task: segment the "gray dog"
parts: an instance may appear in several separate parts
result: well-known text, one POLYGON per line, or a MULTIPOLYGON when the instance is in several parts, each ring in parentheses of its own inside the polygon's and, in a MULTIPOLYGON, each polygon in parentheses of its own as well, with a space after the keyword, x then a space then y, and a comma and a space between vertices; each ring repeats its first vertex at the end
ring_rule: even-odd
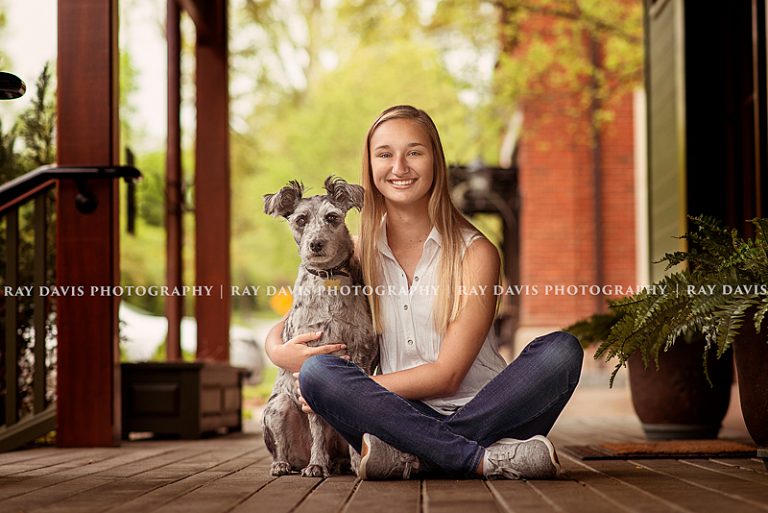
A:
MULTIPOLYGON (((286 341, 302 333, 323 331, 322 337, 308 345, 315 346, 333 343, 345 343, 351 360, 370 375, 378 360, 378 343, 373 331, 367 300, 362 293, 341 293, 357 290, 346 286, 362 285, 361 265, 354 254, 354 246, 344 221, 346 213, 352 208, 362 209, 363 188, 331 176, 324 181, 326 195, 302 198, 303 184, 293 180, 278 192, 264 196, 266 214, 282 216, 289 221, 302 261, 293 292, 293 304, 282 333, 282 340, 286 341)), ((262 419, 265 443, 273 457, 271 475, 284 475, 300 468, 303 476, 326 477, 332 472, 339 472, 348 465, 350 453, 355 467, 357 456, 337 432, 314 413, 306 415, 301 411, 291 373, 281 369, 275 383, 262 419)))

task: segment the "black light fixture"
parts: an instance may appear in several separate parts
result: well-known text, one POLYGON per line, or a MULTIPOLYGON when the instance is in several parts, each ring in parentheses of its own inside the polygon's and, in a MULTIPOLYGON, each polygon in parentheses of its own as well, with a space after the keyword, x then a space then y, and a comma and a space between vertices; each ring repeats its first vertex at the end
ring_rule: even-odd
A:
POLYGON ((15 99, 23 96, 26 91, 26 86, 23 80, 11 73, 0 71, 0 100, 6 100, 15 99))

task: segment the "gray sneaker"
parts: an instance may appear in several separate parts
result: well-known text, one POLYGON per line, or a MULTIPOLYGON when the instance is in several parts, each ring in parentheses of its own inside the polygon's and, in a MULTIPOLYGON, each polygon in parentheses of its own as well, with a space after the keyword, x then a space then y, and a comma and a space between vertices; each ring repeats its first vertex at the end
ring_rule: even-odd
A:
POLYGON ((550 479, 558 476, 561 471, 559 461, 554 446, 545 436, 537 435, 525 441, 508 438, 502 439, 487 448, 484 458, 484 477, 491 479, 505 478, 510 479, 550 479))
POLYGON ((363 480, 409 479, 411 472, 415 472, 419 469, 420 463, 417 457, 411 454, 401 452, 373 435, 367 433, 363 435, 360 465, 358 475, 363 480))

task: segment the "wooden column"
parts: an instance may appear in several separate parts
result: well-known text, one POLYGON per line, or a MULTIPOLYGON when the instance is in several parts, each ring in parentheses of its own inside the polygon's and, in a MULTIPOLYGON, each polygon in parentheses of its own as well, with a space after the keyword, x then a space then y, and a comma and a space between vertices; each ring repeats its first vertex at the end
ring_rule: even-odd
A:
MULTIPOLYGON (((181 46, 180 25, 180 11, 176 0, 168 0, 166 25, 168 76, 168 109, 165 200, 166 204, 166 284, 170 287, 179 287, 183 286, 182 265, 183 232, 182 215, 182 188, 180 107, 181 99, 180 90, 181 84, 180 61, 181 46)), ((165 300, 165 309, 168 325, 166 355, 168 361, 181 361, 180 331, 181 321, 183 314, 184 296, 168 295, 165 300)))
POLYGON ((212 295, 197 297, 195 303, 197 326, 198 358, 204 360, 229 361, 229 324, 231 301, 229 292, 230 280, 230 165, 228 112, 227 0, 194 1, 197 8, 196 75, 196 95, 197 125, 195 149, 195 265, 197 285, 213 286, 212 295))
MULTIPOLYGON (((61 286, 82 286, 85 294, 81 296, 64 296, 56 299, 58 337, 57 388, 58 444, 63 447, 116 445, 120 438, 120 414, 119 359, 117 329, 118 300, 108 295, 91 295, 90 286, 111 286, 119 284, 118 217, 118 182, 111 180, 90 180, 86 185, 99 204, 91 214, 80 213, 74 206, 78 188, 72 180, 63 180, 57 188, 57 284, 61 286)), ((57 127, 57 160, 60 165, 112 165, 119 164, 117 0, 58 0, 57 127)))

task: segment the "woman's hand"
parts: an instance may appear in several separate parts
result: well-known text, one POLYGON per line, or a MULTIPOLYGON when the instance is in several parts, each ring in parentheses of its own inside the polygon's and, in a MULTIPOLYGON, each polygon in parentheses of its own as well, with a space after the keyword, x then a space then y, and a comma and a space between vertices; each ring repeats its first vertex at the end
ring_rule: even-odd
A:
POLYGON ((274 344, 268 355, 274 364, 290 372, 294 373, 298 372, 306 359, 315 355, 328 354, 347 349, 346 345, 341 343, 312 347, 306 345, 310 342, 318 339, 322 336, 322 332, 310 332, 302 334, 296 336, 282 344, 274 344))
POLYGON ((299 372, 296 372, 292 374, 295 379, 295 387, 298 398, 302 412, 307 413, 313 413, 313 411, 301 394, 299 378, 299 372))

